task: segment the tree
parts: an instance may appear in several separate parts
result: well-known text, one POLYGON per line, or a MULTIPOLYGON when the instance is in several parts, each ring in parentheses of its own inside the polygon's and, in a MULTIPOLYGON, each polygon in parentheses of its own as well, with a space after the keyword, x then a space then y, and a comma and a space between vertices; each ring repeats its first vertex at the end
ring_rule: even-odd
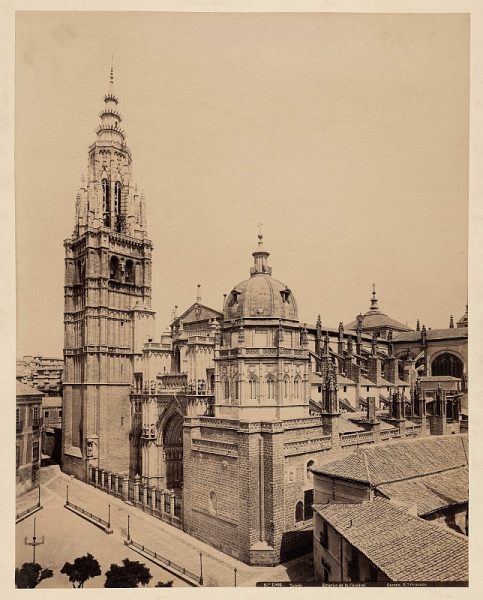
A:
POLYGON ((44 569, 37 563, 24 563, 20 569, 18 568, 15 569, 15 584, 16 588, 25 588, 30 589, 34 588, 44 579, 53 577, 53 573, 51 569, 44 569))
POLYGON ((101 575, 101 570, 98 561, 94 558, 92 554, 89 553, 85 556, 79 557, 75 559, 73 564, 66 562, 60 572, 63 574, 67 575, 74 588, 83 588, 86 581, 90 578, 101 575))
POLYGON ((110 569, 105 573, 106 579, 104 587, 109 588, 133 588, 138 587, 138 583, 144 586, 148 584, 152 577, 149 568, 137 561, 131 561, 127 558, 123 560, 123 567, 116 564, 111 564, 110 569))
POLYGON ((158 581, 158 583, 154 586, 157 587, 172 587, 173 585, 173 580, 170 580, 165 583, 158 581))

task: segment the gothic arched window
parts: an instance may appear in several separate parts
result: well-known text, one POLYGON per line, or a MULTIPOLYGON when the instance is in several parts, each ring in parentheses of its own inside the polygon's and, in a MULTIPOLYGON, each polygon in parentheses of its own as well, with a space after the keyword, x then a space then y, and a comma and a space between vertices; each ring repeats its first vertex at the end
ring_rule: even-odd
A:
POLYGON ((267 381, 267 398, 269 399, 273 399, 274 397, 274 392, 275 382, 273 378, 268 376, 267 381))
POLYGON ((103 221, 105 226, 108 227, 110 226, 110 212, 111 208, 110 204, 110 185, 108 179, 102 179, 103 208, 103 221))
POLYGON ((461 378, 463 373, 463 363, 457 356, 449 353, 443 353, 434 360, 431 365, 431 372, 432 376, 450 376, 458 378, 461 378))
POLYGON ((300 522, 304 520, 304 507, 303 502, 299 501, 296 505, 295 510, 295 522, 300 522))
POLYGON ((313 472, 309 469, 315 465, 314 460, 309 460, 306 466, 306 479, 309 481, 313 481, 313 472))
POLYGON ((232 382, 232 393, 233 399, 238 399, 238 381, 235 377, 232 382))
POLYGON ((249 381, 248 379, 249 391, 250 399, 254 401, 257 397, 257 390, 256 388, 257 384, 256 380, 254 376, 250 376, 249 381))
POLYGON ((288 398, 289 394, 289 379, 290 378, 286 377, 284 379, 284 397, 287 398, 288 398))
POLYGON ((110 260, 110 278, 116 280, 120 279, 119 278, 119 260, 117 256, 112 256, 110 260))
POLYGON ((224 397, 225 399, 229 399, 229 381, 227 378, 224 382, 224 397))
POLYGON ((209 498, 209 509, 211 513, 216 514, 217 514, 217 496, 215 492, 211 490, 209 498))
POLYGON ((134 284, 135 282, 135 272, 134 265, 132 260, 127 260, 125 266, 125 282, 127 283, 134 284))
POLYGON ((300 388, 300 379, 297 377, 294 381, 294 396, 295 398, 299 398, 300 388))
POLYGON ((121 232, 122 227, 121 218, 121 208, 122 188, 121 184, 118 180, 115 184, 114 192, 114 203, 115 223, 115 227, 117 232, 121 232))

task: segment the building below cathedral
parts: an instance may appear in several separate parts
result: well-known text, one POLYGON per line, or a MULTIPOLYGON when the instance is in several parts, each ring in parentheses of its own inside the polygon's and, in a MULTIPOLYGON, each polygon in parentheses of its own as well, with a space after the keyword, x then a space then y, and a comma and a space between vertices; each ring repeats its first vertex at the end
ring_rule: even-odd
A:
POLYGON ((172 322, 170 331, 154 337, 154 313, 151 308, 151 244, 147 232, 146 203, 132 182, 132 159, 125 138, 112 78, 95 140, 88 150, 88 173, 77 196, 75 229, 66 242, 65 325, 62 469, 132 504, 232 556, 252 565, 273 565, 311 549, 313 530, 313 469, 365 447, 393 446, 409 438, 464 432, 466 425, 462 418, 467 389, 467 324, 446 330, 413 331, 380 311, 374 290, 369 311, 345 327, 341 322, 337 328, 299 322, 296 296, 286 284, 273 277, 261 232, 246 279, 227 289, 222 312, 204 305, 199 294, 195 302, 172 322))

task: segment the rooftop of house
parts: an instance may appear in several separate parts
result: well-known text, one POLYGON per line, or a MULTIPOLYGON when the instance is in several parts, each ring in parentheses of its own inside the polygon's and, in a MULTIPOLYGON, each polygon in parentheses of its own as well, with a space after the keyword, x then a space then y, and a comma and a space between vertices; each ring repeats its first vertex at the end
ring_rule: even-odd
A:
POLYGON ((468 465, 468 436, 459 434, 444 436, 432 436, 401 441, 396 444, 370 446, 366 448, 360 448, 348 456, 319 467, 314 467, 313 471, 322 475, 366 483, 376 487, 384 483, 393 483, 411 478, 420 477, 468 465))
POLYGON ((388 499, 403 502, 409 505, 416 505, 418 516, 427 515, 451 505, 463 504, 469 501, 469 480, 467 467, 458 467, 446 471, 418 478, 379 485, 377 491, 388 499))
POLYGON ((463 582, 468 580, 468 539, 441 526, 411 515, 383 498, 376 498, 372 501, 355 504, 342 503, 314 504, 315 511, 348 541, 353 546, 366 556, 376 567, 387 575, 390 580, 399 582, 406 581, 434 582, 439 581, 458 581, 463 582))
POLYGON ((42 397, 44 394, 37 389, 33 387, 17 381, 16 384, 16 396, 37 396, 42 397))
POLYGON ((62 406, 62 397, 58 396, 45 396, 42 400, 42 408, 61 408, 62 406))

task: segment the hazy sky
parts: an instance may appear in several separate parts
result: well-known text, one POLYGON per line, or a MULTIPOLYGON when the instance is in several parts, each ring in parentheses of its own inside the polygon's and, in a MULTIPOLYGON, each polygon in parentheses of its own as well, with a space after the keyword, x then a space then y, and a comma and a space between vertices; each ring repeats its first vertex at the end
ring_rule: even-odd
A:
POLYGON ((17 234, 17 355, 36 353, 62 356, 64 240, 73 233, 75 199, 107 88, 112 51, 115 65, 115 87, 133 161, 134 178, 146 195, 149 234, 154 244, 153 299, 159 333, 168 323, 175 303, 181 312, 194 301, 199 282, 204 303, 220 310, 224 294, 249 275, 258 223, 262 222, 273 275, 288 285, 297 297, 301 321, 314 322, 319 312, 325 325, 351 321, 358 312, 368 310, 372 282, 376 281, 381 308, 391 316, 414 327, 417 318, 433 328, 447 326, 450 313, 457 319, 464 313, 467 291, 469 21, 466 15, 108 13, 17 13, 16 48, 16 203, 17 234))

